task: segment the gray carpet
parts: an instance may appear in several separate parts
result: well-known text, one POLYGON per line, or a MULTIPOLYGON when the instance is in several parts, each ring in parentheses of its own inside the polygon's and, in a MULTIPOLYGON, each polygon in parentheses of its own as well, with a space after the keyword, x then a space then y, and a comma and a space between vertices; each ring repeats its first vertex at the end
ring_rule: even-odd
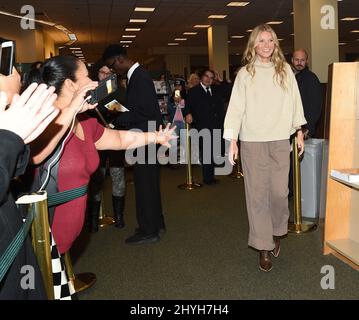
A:
MULTIPOLYGON (((125 218, 127 223, 125 229, 119 230, 112 226, 101 229, 98 233, 90 235, 85 228, 72 251, 75 272, 94 272, 98 280, 93 287, 79 294, 79 300, 108 299, 132 300, 155 299, 332 299, 359 299, 359 273, 333 256, 323 256, 322 251, 323 231, 321 227, 315 232, 303 235, 290 235, 282 241, 281 254, 277 259, 273 258, 273 270, 267 274, 258 270, 258 253, 247 246, 248 226, 244 198, 243 179, 238 180, 227 177, 219 177, 220 184, 213 186, 207 186, 194 191, 180 191, 177 186, 185 181, 185 167, 175 170, 164 167, 161 173, 163 207, 167 226, 167 231, 159 243, 140 246, 129 246, 124 244, 124 240, 133 233, 135 227, 134 188, 131 182, 127 187, 125 218), (320 284, 322 278, 321 269, 325 264, 335 267, 335 290, 322 290, 320 284)), ((200 180, 201 176, 199 168, 194 167, 195 180, 200 180)), ((107 186, 107 201, 111 192, 107 186)), ((127 179, 132 179, 129 173, 127 179)))

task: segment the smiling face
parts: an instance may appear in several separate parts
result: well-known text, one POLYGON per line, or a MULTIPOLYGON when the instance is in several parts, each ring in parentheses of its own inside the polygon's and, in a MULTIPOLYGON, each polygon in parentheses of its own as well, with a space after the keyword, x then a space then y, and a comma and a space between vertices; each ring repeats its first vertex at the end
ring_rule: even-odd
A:
POLYGON ((275 44, 272 33, 267 31, 260 32, 256 40, 255 49, 256 54, 258 58, 259 58, 261 62, 270 62, 275 46, 275 44))

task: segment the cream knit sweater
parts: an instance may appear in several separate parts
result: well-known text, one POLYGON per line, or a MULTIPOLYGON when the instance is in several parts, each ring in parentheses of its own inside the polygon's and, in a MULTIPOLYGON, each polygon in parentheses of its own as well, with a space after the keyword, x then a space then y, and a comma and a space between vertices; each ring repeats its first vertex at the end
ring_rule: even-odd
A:
POLYGON ((224 124, 224 138, 229 140, 233 139, 237 140, 239 134, 240 141, 257 142, 277 141, 288 139, 295 130, 302 125, 306 124, 300 94, 295 77, 289 65, 286 63, 287 78, 286 81, 286 90, 279 85, 274 77, 275 71, 274 67, 272 63, 263 63, 258 61, 255 64, 255 75, 253 78, 247 71, 245 67, 241 68, 235 80, 224 124))

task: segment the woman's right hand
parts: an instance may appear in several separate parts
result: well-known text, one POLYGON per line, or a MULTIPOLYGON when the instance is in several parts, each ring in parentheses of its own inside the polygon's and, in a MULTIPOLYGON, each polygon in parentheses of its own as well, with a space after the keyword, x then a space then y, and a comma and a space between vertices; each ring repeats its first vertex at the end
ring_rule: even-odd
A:
POLYGON ((0 129, 3 129, 11 131, 23 139, 25 144, 29 143, 36 139, 54 119, 58 115, 59 111, 53 105, 57 97, 54 87, 48 87, 44 84, 39 85, 33 82, 20 96, 16 94, 13 98, 10 107, 6 109, 8 98, 6 92, 1 92, 0 97, 0 129))
POLYGON ((237 140, 231 140, 228 155, 229 161, 233 166, 237 163, 234 161, 238 159, 238 149, 237 140))
POLYGON ((97 104, 92 105, 87 102, 85 102, 85 97, 87 92, 91 90, 93 90, 98 86, 98 82, 92 81, 91 82, 85 85, 80 86, 78 90, 75 93, 71 102, 69 106, 70 109, 77 113, 82 113, 90 109, 94 109, 97 105, 97 104))

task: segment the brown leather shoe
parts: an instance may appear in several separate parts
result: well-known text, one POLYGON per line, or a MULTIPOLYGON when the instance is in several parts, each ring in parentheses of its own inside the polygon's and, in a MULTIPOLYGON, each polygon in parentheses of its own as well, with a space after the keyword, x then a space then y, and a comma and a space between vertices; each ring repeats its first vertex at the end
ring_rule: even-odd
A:
POLYGON ((270 253, 269 255, 269 251, 265 250, 261 250, 260 253, 259 269, 265 272, 267 272, 271 271, 272 267, 272 263, 270 253))
POLYGON ((277 258, 279 256, 280 250, 280 237, 274 236, 275 247, 272 251, 271 249, 271 254, 275 257, 277 258))

